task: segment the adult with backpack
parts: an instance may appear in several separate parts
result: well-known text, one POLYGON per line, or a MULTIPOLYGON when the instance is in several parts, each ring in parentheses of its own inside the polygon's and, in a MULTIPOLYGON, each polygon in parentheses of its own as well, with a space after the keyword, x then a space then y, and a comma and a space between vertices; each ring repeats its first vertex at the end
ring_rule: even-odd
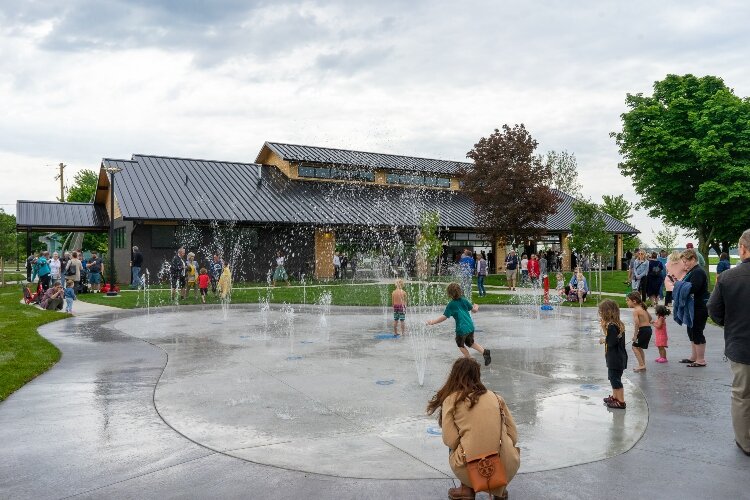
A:
POLYGON ((71 254, 71 258, 66 265, 65 270, 65 277, 70 280, 74 281, 74 286, 76 294, 81 292, 81 274, 83 267, 81 262, 78 257, 79 256, 78 252, 74 251, 71 254))
POLYGON ((648 275, 646 283, 646 293, 648 297, 650 297, 652 305, 654 306, 658 305, 661 290, 664 283, 665 267, 663 263, 659 260, 656 252, 652 252, 648 264, 648 275))

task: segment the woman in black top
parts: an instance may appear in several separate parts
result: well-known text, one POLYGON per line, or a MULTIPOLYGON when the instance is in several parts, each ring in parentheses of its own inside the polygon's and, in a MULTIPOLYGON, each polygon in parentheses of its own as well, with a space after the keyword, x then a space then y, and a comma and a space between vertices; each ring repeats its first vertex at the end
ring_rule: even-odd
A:
POLYGON ((703 268, 699 265, 697 255, 694 249, 689 248, 681 254, 681 258, 685 266, 687 273, 683 280, 691 283, 691 294, 694 299, 694 304, 693 327, 687 327, 688 336, 691 342, 692 354, 690 359, 684 359, 680 362, 687 363, 688 367, 706 367, 705 354, 706 340, 704 335, 704 331, 708 316, 708 313, 706 304, 708 296, 708 278, 703 268))

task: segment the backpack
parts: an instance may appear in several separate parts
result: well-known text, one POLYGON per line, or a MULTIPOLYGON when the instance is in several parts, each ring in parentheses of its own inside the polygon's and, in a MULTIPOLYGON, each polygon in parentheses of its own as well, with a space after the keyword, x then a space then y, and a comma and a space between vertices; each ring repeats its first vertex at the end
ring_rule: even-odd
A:
POLYGON ((650 274, 653 276, 661 276, 663 269, 663 264, 659 261, 657 261, 659 265, 657 266, 652 267, 651 270, 650 274))

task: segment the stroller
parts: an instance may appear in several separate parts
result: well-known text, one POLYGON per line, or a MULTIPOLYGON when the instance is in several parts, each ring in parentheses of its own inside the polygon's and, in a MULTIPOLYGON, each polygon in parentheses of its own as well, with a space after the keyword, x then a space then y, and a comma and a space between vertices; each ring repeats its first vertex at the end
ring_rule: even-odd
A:
POLYGON ((37 289, 36 293, 31 293, 30 289, 28 284, 23 287, 23 295, 24 303, 28 305, 31 304, 40 304, 41 300, 44 295, 44 291, 41 283, 39 283, 37 289))

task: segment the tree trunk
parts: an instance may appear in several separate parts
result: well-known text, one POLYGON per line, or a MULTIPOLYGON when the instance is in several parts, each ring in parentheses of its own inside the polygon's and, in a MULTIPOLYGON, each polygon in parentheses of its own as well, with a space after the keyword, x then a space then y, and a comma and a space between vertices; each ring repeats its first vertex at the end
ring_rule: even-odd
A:
POLYGON ((709 279, 710 284, 709 261, 708 254, 710 247, 711 234, 707 238, 706 232, 704 228, 698 228, 696 232, 698 237, 698 250, 705 259, 705 264, 704 269, 709 279))

